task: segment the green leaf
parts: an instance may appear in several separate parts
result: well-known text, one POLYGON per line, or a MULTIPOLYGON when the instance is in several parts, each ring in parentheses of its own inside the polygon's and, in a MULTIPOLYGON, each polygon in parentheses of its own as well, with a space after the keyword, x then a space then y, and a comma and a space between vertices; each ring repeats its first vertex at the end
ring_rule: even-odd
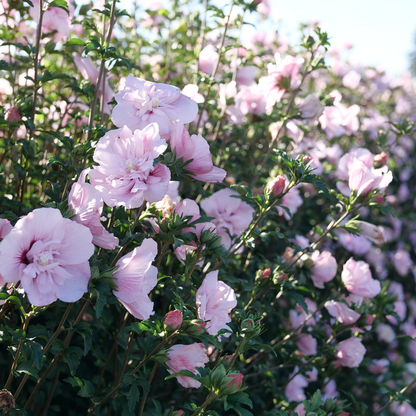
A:
POLYGON ((127 393, 128 403, 128 407, 130 412, 132 412, 133 411, 136 404, 139 401, 140 397, 140 392, 136 384, 132 384, 128 394, 127 393))
POLYGON ((286 294, 294 298, 296 301, 302 308, 306 313, 309 313, 307 304, 306 304, 304 296, 301 295, 295 292, 289 291, 286 294))
POLYGON ((83 40, 76 38, 72 38, 63 45, 66 46, 85 46, 85 42, 83 40))
POLYGON ((32 376, 36 378, 38 377, 38 371, 34 368, 32 368, 32 364, 30 361, 26 361, 22 363, 17 367, 16 372, 20 373, 24 373, 32 376))
POLYGON ((165 377, 165 380, 167 380, 171 379, 175 377, 188 377, 195 378, 196 375, 190 371, 188 370, 182 370, 179 372, 175 373, 168 375, 170 376, 165 377))

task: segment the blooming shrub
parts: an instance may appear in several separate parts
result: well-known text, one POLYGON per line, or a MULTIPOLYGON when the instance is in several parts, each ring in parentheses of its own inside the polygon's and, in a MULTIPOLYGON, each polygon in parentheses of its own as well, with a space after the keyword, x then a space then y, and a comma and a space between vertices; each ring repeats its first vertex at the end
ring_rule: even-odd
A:
POLYGON ((122 10, 119 3, 32 0, 2 1, 0 8, 0 146, 0 280, 0 348, 1 410, 9 415, 172 415, 313 416, 416 414, 416 329, 415 258, 416 230, 414 184, 416 177, 415 121, 416 83, 406 74, 395 79, 374 68, 350 65, 330 46, 328 34, 314 24, 302 25, 300 43, 290 46, 276 29, 263 34, 261 21, 271 12, 267 0, 234 0, 220 8, 208 2, 135 3, 133 13, 122 10), (248 31, 248 21, 256 21, 256 30, 248 31))

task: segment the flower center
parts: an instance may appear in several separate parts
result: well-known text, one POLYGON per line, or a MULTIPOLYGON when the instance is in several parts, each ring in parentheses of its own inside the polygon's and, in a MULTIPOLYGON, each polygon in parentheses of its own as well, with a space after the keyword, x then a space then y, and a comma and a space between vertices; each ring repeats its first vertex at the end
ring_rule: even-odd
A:
POLYGON ((153 108, 157 108, 161 105, 159 105, 159 101, 158 97, 153 97, 151 103, 153 108))
POLYGON ((53 257, 51 253, 49 252, 43 252, 43 253, 39 255, 39 257, 37 261, 38 264, 42 266, 45 266, 49 264, 49 262, 53 260, 53 257))
POLYGON ((126 162, 126 169, 128 173, 131 173, 131 171, 136 170, 137 170, 137 166, 132 159, 127 159, 126 162))

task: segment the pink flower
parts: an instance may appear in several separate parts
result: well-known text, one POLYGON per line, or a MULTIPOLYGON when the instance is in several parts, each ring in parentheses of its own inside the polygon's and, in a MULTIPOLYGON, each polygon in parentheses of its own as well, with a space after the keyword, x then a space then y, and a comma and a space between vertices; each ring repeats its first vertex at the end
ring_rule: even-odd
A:
POLYGON ((350 293, 363 297, 371 298, 379 294, 381 290, 380 282, 372 278, 371 272, 368 264, 363 261, 356 261, 351 257, 344 265, 341 277, 345 286, 350 293))
POLYGON ((341 342, 335 347, 337 351, 335 355, 338 359, 342 366, 349 367, 358 367, 362 361, 366 352, 366 348, 362 344, 361 339, 355 337, 351 337, 341 342))
POLYGON ((395 331, 393 329, 390 325, 381 323, 380 322, 375 329, 375 331, 377 335, 378 340, 381 342, 385 342, 388 344, 392 343, 396 337, 395 331))
POLYGON ((7 120, 10 122, 18 122, 21 120, 21 116, 19 111, 17 107, 14 106, 8 111, 7 116, 7 120))
POLYGON ((181 326, 183 318, 182 317, 182 312, 179 310, 175 310, 167 313, 164 320, 164 324, 168 326, 169 325, 171 325, 172 329, 172 330, 176 330, 177 328, 181 326))
POLYGON ((212 44, 208 44, 207 46, 202 49, 199 55, 198 64, 199 70, 211 76, 212 75, 217 62, 219 58, 219 55, 216 49, 212 44))
POLYGON ((275 54, 276 64, 268 64, 268 75, 260 78, 259 83, 259 88, 263 91, 267 98, 267 110, 271 110, 276 103, 280 102, 287 89, 295 89, 300 83, 299 77, 301 69, 303 63, 303 59, 298 59, 292 56, 287 55, 284 59, 281 59, 280 54, 275 54))
POLYGON ((389 360, 385 359, 373 359, 373 364, 369 365, 368 369, 372 374, 376 374, 377 375, 386 373, 390 364, 389 360))
POLYGON ((128 254, 120 258, 116 264, 118 268, 113 274, 118 289, 113 292, 116 297, 133 316, 139 319, 146 320, 153 314, 153 303, 148 296, 149 292, 157 285, 157 268, 151 265, 158 253, 156 241, 150 239, 144 239, 142 245, 136 248, 128 254))
POLYGON ((85 178, 88 173, 89 169, 82 172, 77 182, 73 184, 68 197, 68 202, 69 208, 73 211, 74 215, 72 219, 90 229, 93 236, 92 242, 96 245, 105 249, 113 250, 118 244, 118 239, 104 228, 101 222, 101 215, 103 208, 103 204, 100 193, 90 184, 85 182, 85 178))
MULTIPOLYGON (((59 34, 65 37, 68 37, 70 32, 70 19, 68 13, 63 9, 59 7, 50 7, 44 14, 42 20, 42 29, 51 32, 56 30, 59 34)), ((33 20, 37 23, 39 22, 40 14, 39 0, 33 0, 32 2, 34 6, 29 8, 29 13, 33 20)), ((69 7, 73 9, 71 3, 69 7)))
POLYGON ((361 255, 366 254, 372 247, 371 243, 368 239, 361 235, 354 235, 343 230, 337 230, 335 232, 338 236, 339 242, 345 249, 354 254, 361 255))
MULTIPOLYGON (((207 352, 202 343, 193 343, 195 344, 187 345, 179 344, 175 345, 168 350, 167 355, 169 359, 166 363, 166 365, 170 374, 177 373, 183 370, 187 370, 190 371, 196 375, 200 374, 196 368, 204 367, 209 360, 207 352)), ((177 381, 185 388, 198 388, 202 385, 200 382, 190 377, 177 377, 177 381)))
MULTIPOLYGON (((78 69, 81 73, 84 79, 89 79, 92 85, 96 86, 99 76, 99 69, 93 65, 92 61, 90 57, 86 57, 82 58, 74 53, 73 55, 73 59, 78 69)), ((110 86, 108 81, 110 77, 107 77, 105 81, 104 90, 104 113, 111 114, 112 106, 108 104, 112 99, 114 97, 114 93, 110 86)), ((98 88, 99 90, 98 95, 99 99, 102 96, 103 82, 102 79, 98 88)))
POLYGON ((333 139, 334 137, 338 137, 344 134, 345 130, 342 125, 343 119, 342 115, 339 109, 333 106, 324 108, 323 114, 319 117, 319 121, 327 136, 329 140, 333 139))
POLYGON ((208 199, 201 201, 201 205, 207 216, 216 218, 212 222, 217 228, 217 234, 222 238, 222 243, 226 249, 230 249, 232 245, 232 241, 229 235, 238 235, 248 227, 252 220, 254 212, 254 209, 249 205, 238 198, 239 194, 238 192, 228 189, 223 189, 211 195, 208 199))
POLYGON ((204 99, 203 95, 198 92, 199 88, 196 84, 188 84, 182 89, 181 93, 190 98, 197 103, 203 103, 204 99))
POLYGON ((94 247, 91 233, 89 229, 68 219, 63 218, 59 210, 50 208, 41 208, 33 211, 26 216, 18 220, 15 226, 0 244, 0 274, 6 283, 15 283, 20 281, 31 303, 36 306, 46 306, 59 299, 65 302, 74 302, 80 299, 87 290, 90 277, 90 270, 88 259, 94 254, 94 247))
POLYGON ((352 325, 358 320, 361 315, 348 307, 347 305, 341 302, 337 302, 333 300, 325 302, 325 307, 330 315, 337 319, 341 323, 345 325, 352 325))
POLYGON ((407 402, 404 401, 399 404, 398 402, 395 402, 390 405, 390 410, 395 414, 399 416, 416 416, 416 410, 407 402))
POLYGON ((273 197, 276 197, 283 193, 286 186, 286 181, 284 176, 282 175, 278 175, 277 177, 270 181, 267 185, 267 191, 271 193, 273 193, 273 197))
POLYGON ((89 173, 91 183, 103 194, 103 198, 108 206, 124 206, 129 209, 140 207, 144 201, 153 202, 160 201, 165 195, 169 186, 170 172, 167 166, 159 163, 153 167, 154 160, 167 149, 166 142, 160 138, 157 123, 152 123, 142 130, 136 130, 132 133, 129 128, 125 126, 121 129, 108 131, 100 140, 95 150, 93 158, 99 165, 94 167, 89 173))
POLYGON ((354 158, 348 184, 351 191, 355 191, 358 196, 362 194, 365 195, 374 189, 384 190, 393 179, 392 172, 388 170, 387 165, 379 169, 374 169, 373 167, 369 167, 359 159, 354 158))
POLYGON ((304 354, 311 356, 313 356, 317 354, 317 341, 312 335, 308 334, 301 334, 296 341, 296 344, 299 350, 304 354))
POLYGON ((304 416, 306 415, 306 411, 305 407, 303 403, 299 403, 294 409, 294 412, 299 416, 304 416))
POLYGON ((176 159, 183 158, 184 163, 192 159, 192 161, 183 168, 190 173, 190 175, 197 180, 207 182, 222 182, 227 174, 225 170, 213 166, 212 158, 208 142, 200 135, 192 135, 191 137, 185 127, 181 125, 177 125, 173 131, 170 138, 171 149, 175 152, 176 159))
POLYGON ((145 128, 149 123, 157 123, 159 126, 160 134, 164 137, 170 134, 177 124, 184 124, 192 122, 195 118, 198 112, 198 105, 192 100, 180 92, 176 87, 164 84, 156 83, 133 77, 134 76, 130 75, 126 78, 126 83, 124 89, 116 94, 117 105, 113 108, 112 117, 113 123, 118 127, 126 126, 132 130, 145 128))
POLYGON ((266 100, 263 92, 260 90, 258 85, 254 84, 250 86, 243 86, 235 97, 236 105, 243 115, 251 114, 262 115, 266 113, 266 100))
POLYGON ((316 96, 309 94, 303 101, 298 108, 301 112, 301 118, 312 121, 317 119, 321 116, 323 112, 325 107, 321 103, 319 99, 316 96))
POLYGON ((254 82, 256 75, 257 68, 253 66, 244 66, 244 67, 239 68, 236 74, 236 79, 237 83, 242 85, 249 86, 254 82))
MULTIPOLYGON (((198 317, 204 321, 208 321, 206 328, 207 332, 211 335, 215 335, 222 329, 231 330, 226 324, 231 321, 230 314, 231 310, 237 306, 237 302, 235 294, 232 288, 225 284, 224 282, 218 281, 218 271, 214 271, 207 274, 202 284, 196 294, 196 304, 198 308, 198 317)), ((225 338, 231 334, 224 334, 225 338)))
POLYGON ((230 395, 235 393, 240 389, 243 382, 244 376, 241 374, 228 374, 222 381, 220 385, 219 390, 222 395, 230 395))
POLYGON ((393 255, 393 259, 395 268, 397 272, 400 276, 406 276, 409 272, 413 264, 409 252, 405 250, 401 249, 398 249, 393 255))
POLYGON ((337 272, 337 266, 336 259, 332 256, 330 252, 326 251, 320 252, 317 250, 312 253, 310 257, 314 264, 311 270, 312 274, 311 278, 315 287, 322 289, 324 288, 324 283, 331 281, 335 276, 337 272))
MULTIPOLYGON (((302 401, 306 399, 304 392, 304 388, 306 388, 309 384, 306 378, 302 374, 298 374, 285 386, 285 394, 289 401, 293 401, 298 402, 302 401)), ((299 367, 295 367, 294 371, 291 375, 290 378, 299 371, 299 367)))

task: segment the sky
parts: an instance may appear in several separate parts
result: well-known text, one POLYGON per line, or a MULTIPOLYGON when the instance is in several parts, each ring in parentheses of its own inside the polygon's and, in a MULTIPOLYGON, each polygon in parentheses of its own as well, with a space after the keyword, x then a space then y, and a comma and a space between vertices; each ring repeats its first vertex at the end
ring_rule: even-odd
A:
POLYGON ((331 46, 341 49, 346 42, 354 43, 354 48, 344 54, 351 62, 383 68, 389 75, 398 75, 407 70, 409 66, 409 53, 416 48, 416 0, 268 0, 273 10, 272 15, 274 19, 278 21, 283 34, 288 34, 289 40, 297 41, 299 23, 314 20, 320 20, 322 28, 332 37, 331 46))

